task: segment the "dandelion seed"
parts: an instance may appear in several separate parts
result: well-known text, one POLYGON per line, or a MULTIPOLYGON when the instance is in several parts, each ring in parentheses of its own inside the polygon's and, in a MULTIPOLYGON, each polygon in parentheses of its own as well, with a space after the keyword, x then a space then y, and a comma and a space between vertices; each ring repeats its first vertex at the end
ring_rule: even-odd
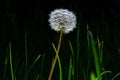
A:
POLYGON ((56 31, 62 31, 64 33, 69 33, 71 30, 72 32, 75 27, 76 29, 76 23, 77 25, 76 21, 76 17, 74 13, 66 9, 57 9, 53 11, 49 14, 50 19, 49 17, 49 22, 52 29, 56 31))

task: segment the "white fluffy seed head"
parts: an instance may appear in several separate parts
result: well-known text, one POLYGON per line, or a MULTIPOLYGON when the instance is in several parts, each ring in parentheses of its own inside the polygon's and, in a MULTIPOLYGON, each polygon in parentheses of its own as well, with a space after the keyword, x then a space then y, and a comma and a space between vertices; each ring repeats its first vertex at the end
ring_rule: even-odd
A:
POLYGON ((57 9, 53 11, 49 14, 50 19, 49 17, 49 21, 51 28, 55 30, 56 31, 63 31, 64 33, 68 33, 74 29, 75 27, 76 29, 76 23, 77 25, 76 21, 76 17, 74 13, 66 9, 57 9))

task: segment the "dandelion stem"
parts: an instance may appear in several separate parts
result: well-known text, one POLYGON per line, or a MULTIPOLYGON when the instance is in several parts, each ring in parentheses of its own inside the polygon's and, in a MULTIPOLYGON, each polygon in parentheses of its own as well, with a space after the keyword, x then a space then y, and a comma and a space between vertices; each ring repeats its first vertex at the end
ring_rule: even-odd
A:
MULTIPOLYGON (((56 55, 53 62, 50 73, 48 79, 49 80, 51 80, 54 69, 55 65, 57 61, 57 57, 58 59, 57 55, 56 55)), ((64 32, 60 31, 60 36, 57 49, 58 54, 59 54, 61 43, 63 33, 64 32)))

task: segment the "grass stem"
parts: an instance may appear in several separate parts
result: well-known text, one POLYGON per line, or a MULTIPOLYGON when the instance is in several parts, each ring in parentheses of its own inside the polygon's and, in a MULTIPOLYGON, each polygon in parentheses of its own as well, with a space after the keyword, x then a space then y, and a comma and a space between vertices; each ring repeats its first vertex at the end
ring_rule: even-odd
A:
MULTIPOLYGON (((56 55, 53 62, 50 73, 48 79, 49 80, 51 80, 54 69, 55 65, 57 61, 57 55, 56 55)), ((59 54, 61 43, 63 32, 61 30, 60 35, 60 36, 57 49, 58 54, 59 54)))
POLYGON ((11 74, 12 80, 14 80, 13 68, 12 63, 12 55, 11 46, 11 42, 9 43, 9 47, 10 59, 10 64, 11 74))

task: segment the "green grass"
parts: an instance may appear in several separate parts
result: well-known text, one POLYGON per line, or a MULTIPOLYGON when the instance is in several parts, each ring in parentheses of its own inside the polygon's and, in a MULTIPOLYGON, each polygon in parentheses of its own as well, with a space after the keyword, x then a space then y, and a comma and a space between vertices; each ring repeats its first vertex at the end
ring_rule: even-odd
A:
MULTIPOLYGON (((104 62, 103 59, 104 54, 103 47, 103 41, 100 41, 98 37, 97 40, 95 40, 91 31, 89 29, 87 24, 87 36, 86 34, 87 40, 87 50, 86 48, 87 54, 87 59, 85 59, 87 62, 87 67, 85 68, 80 68, 79 65, 81 65, 80 61, 78 60, 81 60, 79 56, 81 56, 80 49, 81 51, 80 46, 81 41, 80 38, 80 31, 78 27, 78 29, 76 37, 77 38, 76 43, 76 45, 74 45, 72 44, 71 40, 68 40, 68 43, 64 44, 63 46, 67 44, 69 45, 67 49, 70 50, 70 57, 68 61, 69 66, 67 66, 68 72, 65 73, 67 79, 70 80, 103 80, 107 80, 107 74, 108 76, 111 75, 107 73, 112 73, 112 71, 110 71, 102 70, 102 67, 104 67, 103 62, 104 62), (93 67, 94 66, 96 68, 91 70, 91 67, 93 67), (91 64, 92 61, 95 64, 93 65, 91 64), (104 77, 105 75, 106 79, 104 79, 103 75, 104 77), (76 49, 75 47, 76 46, 76 49)), ((45 65, 44 63, 46 59, 46 57, 45 57, 47 53, 42 54, 44 55, 39 54, 29 66, 28 63, 28 58, 29 54, 27 41, 27 35, 25 32, 25 47, 24 45, 25 51, 25 58, 23 64, 21 64, 20 68, 18 65, 20 61, 18 57, 18 59, 14 57, 13 56, 12 51, 14 51, 13 47, 12 49, 12 44, 10 41, 9 46, 9 54, 10 55, 6 54, 4 64, 3 80, 5 80, 7 75, 8 70, 7 66, 9 62, 10 64, 10 68, 9 68, 11 73, 10 74, 11 80, 20 80, 20 78, 26 80, 27 80, 30 78, 28 77, 32 69, 37 65, 34 64, 40 65, 40 68, 37 70, 40 70, 40 72, 36 72, 34 76, 34 80, 41 80, 45 77, 42 76, 46 76, 48 75, 43 75, 43 71, 44 72, 43 68, 45 65), (16 65, 13 65, 13 57, 14 58, 16 59, 16 63, 14 63, 16 65), (40 59, 41 61, 41 63, 37 61, 40 59), (42 58, 42 59, 39 58, 43 57, 42 58)), ((61 59, 62 59, 58 54, 58 53, 54 44, 52 42, 52 46, 54 51, 58 58, 59 76, 59 80, 64 80, 64 71, 62 69, 63 67, 67 67, 61 64, 61 59)), ((113 80, 114 80, 120 76, 120 72, 117 73, 119 74, 117 74, 110 79, 113 80)), ((58 75, 58 74, 54 74, 57 75, 58 75)))
MULTIPOLYGON (((28 58, 26 57, 28 57, 27 44, 27 34, 25 32, 25 71, 26 69, 24 80, 28 80, 28 75, 31 70, 40 58, 41 55, 39 54, 33 62, 28 68, 28 64, 27 66, 28 62, 28 58)), ((39 77, 39 75, 37 75, 36 79, 40 78, 39 77)))
POLYGON ((96 79, 97 80, 99 80, 102 76, 103 75, 107 73, 111 73, 111 71, 105 71, 101 73, 96 79))
POLYGON ((37 57, 28 69, 25 77, 25 80, 28 80, 26 79, 30 71, 39 59, 41 55, 38 55, 37 57))
MULTIPOLYGON (((89 30, 90 38, 90 40, 92 48, 94 59, 95 65, 97 76, 99 76, 101 72, 100 63, 98 57, 98 55, 97 50, 95 46, 95 42, 93 38, 92 34, 89 30)), ((100 80, 101 80, 101 79, 100 78, 100 80)))
POLYGON ((70 41, 69 40, 69 44, 72 55, 70 57, 69 70, 68 76, 68 80, 71 80, 71 76, 73 80, 74 80, 74 78, 75 72, 74 74, 75 70, 74 72, 75 68, 74 70, 75 66, 74 68, 75 63, 74 54, 75 54, 73 48, 73 47, 70 41))
POLYGON ((114 79, 118 77, 119 75, 120 77, 120 72, 114 76, 111 80, 116 80, 114 79))
POLYGON ((13 69, 12 58, 12 54, 11 45, 11 41, 9 44, 9 48, 10 60, 10 65, 11 75, 11 79, 14 80, 14 74, 13 69))
MULTIPOLYGON (((78 27, 77 36, 76 46, 77 44, 76 48, 77 47, 76 51, 77 53, 77 57, 76 66, 74 66, 76 69, 76 75, 75 73, 76 77, 75 80, 79 80, 78 77, 80 76, 79 73, 80 70, 79 65, 79 60, 80 48, 80 27, 78 27)), ((80 25, 79 23, 78 26, 80 25)))
MULTIPOLYGON (((4 74, 8 71, 6 69, 8 62, 8 58, 10 62, 11 79, 12 80, 16 80, 15 74, 16 76, 15 71, 15 65, 14 65, 13 64, 12 55, 12 51, 11 42, 9 42, 9 56, 7 55, 5 59, 5 63, 4 72, 3 80, 5 80, 6 74, 4 74), (14 67, 13 69, 13 65, 14 67)), ((28 68, 27 65, 27 46, 26 42, 27 44, 26 37, 26 33, 25 36, 25 52, 26 60, 25 61, 26 65, 25 63, 25 68, 26 71, 24 75, 25 75, 24 80, 29 80, 27 78, 29 73, 34 66, 37 62, 39 59, 41 55, 39 54, 33 62, 28 68)), ((24 68, 21 66, 19 69, 18 66, 17 67, 16 65, 16 70, 18 67, 19 71, 18 73, 22 74, 21 73, 20 71, 24 70, 24 68)), ((38 74, 36 77, 36 80, 38 80, 39 76, 38 74)), ((20 75, 17 77, 21 78, 24 76, 20 76, 20 75)), ((19 63, 15 64, 17 65, 19 63)), ((22 66, 24 64, 23 62, 22 66)))
POLYGON ((73 67, 72 64, 72 57, 70 57, 69 68, 68 76, 68 80, 71 80, 73 67))
POLYGON ((59 80, 63 80, 62 73, 62 68, 60 59, 56 48, 54 44, 52 42, 52 45, 57 56, 58 60, 59 68, 60 72, 60 76, 59 80))

